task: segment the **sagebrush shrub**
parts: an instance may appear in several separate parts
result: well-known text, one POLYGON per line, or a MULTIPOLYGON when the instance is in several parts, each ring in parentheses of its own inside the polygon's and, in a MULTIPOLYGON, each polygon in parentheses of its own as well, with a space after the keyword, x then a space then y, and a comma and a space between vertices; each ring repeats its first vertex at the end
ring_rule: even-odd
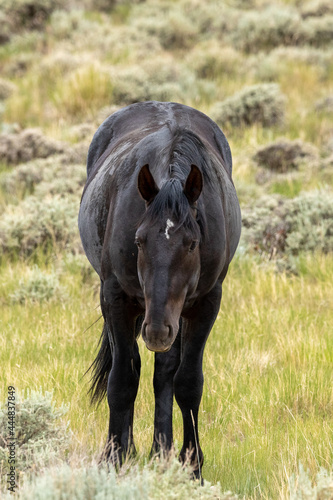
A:
POLYGON ((20 280, 14 292, 10 294, 10 299, 12 303, 19 303, 21 304, 30 302, 61 301, 67 297, 66 290, 59 282, 58 276, 54 273, 44 272, 36 266, 31 269, 26 277, 20 280))
POLYGON ((235 9, 231 8, 224 2, 211 2, 209 1, 203 2, 199 0, 183 0, 181 5, 185 16, 196 27, 206 40, 208 32, 211 38, 220 38, 233 31, 238 20, 239 12, 235 9))
POLYGON ((296 255, 302 251, 320 251, 327 253, 333 251, 333 199, 332 192, 323 190, 304 193, 297 197, 286 202, 286 211, 285 220, 288 228, 287 241, 286 239, 288 253, 296 255))
POLYGON ((98 500, 106 499, 111 500, 135 500, 148 499, 153 500, 183 498, 187 498, 195 500, 206 499, 237 500, 237 496, 230 493, 223 494, 219 485, 213 486, 207 481, 202 486, 199 481, 190 481, 190 470, 183 467, 175 457, 167 459, 163 458, 158 462, 148 463, 141 469, 133 464, 130 469, 117 476, 115 469, 95 464, 73 468, 66 464, 46 470, 42 475, 32 480, 25 482, 18 498, 22 500, 52 500, 69 498, 73 500, 79 500, 83 499, 98 500))
POLYGON ((324 16, 328 14, 333 14, 333 3, 329 0, 312 0, 302 5, 301 6, 301 14, 304 18, 312 16, 315 17, 324 16))
POLYGON ((8 80, 1 78, 0 79, 0 100, 4 100, 6 99, 12 94, 16 87, 13 83, 8 80))
POLYGON ((330 44, 332 45, 333 37, 333 14, 320 17, 310 17, 304 20, 302 24, 300 36, 302 43, 311 45, 317 47, 324 47, 330 44))
POLYGON ((278 46, 291 46, 308 44, 319 47, 323 47, 329 45, 332 41, 332 11, 326 8, 325 15, 318 17, 305 16, 303 20, 297 10, 285 7, 282 9, 277 6, 273 5, 265 9, 251 10, 240 15, 238 23, 236 27, 230 35, 231 42, 239 49, 249 53, 255 53, 261 50, 271 50, 278 46))
POLYGON ((279 196, 264 196, 255 203, 242 209, 242 219, 243 223, 242 242, 251 250, 270 257, 279 256, 294 256, 306 251, 333 252, 333 198, 331 190, 319 190, 301 193, 293 199, 285 199, 279 196))
MULTIPOLYGON (((17 471, 23 473, 32 470, 37 471, 53 463, 61 461, 64 459, 65 452, 69 445, 70 439, 70 432, 67 423, 63 423, 58 420, 68 412, 68 406, 63 404, 56 408, 51 391, 43 393, 40 389, 40 391, 28 391, 26 396, 16 393, 15 410, 15 435, 17 466, 17 471)), ((6 464, 8 456, 7 442, 8 436, 8 413, 6 404, 2 404, 0 408, 0 463, 6 464)), ((7 472, 5 467, 1 470, 4 474, 7 472)))
POLYGON ((11 35, 11 29, 10 27, 8 18, 5 13, 1 10, 0 11, 0 24, 1 28, 0 33, 0 45, 6 44, 10 39, 11 35))
POLYGON ((4 253, 14 256, 14 255, 27 256, 38 248, 47 249, 51 248, 58 249, 65 249, 72 245, 75 247, 78 243, 77 215, 79 206, 79 200, 77 196, 70 196, 63 198, 57 196, 46 198, 41 200, 31 195, 16 206, 8 205, 7 209, 2 215, 0 222, 0 256, 4 253))
POLYGON ((319 111, 329 113, 333 113, 333 94, 316 101, 315 107, 316 111, 319 111))
POLYGON ((324 50, 314 47, 309 46, 289 47, 285 47, 281 46, 271 51, 271 52, 268 56, 272 61, 273 64, 278 64, 282 62, 287 62, 302 63, 316 66, 320 66, 324 69, 328 69, 332 62, 333 53, 333 49, 328 49, 324 50))
POLYGON ((12 30, 16 31, 21 28, 34 29, 38 29, 42 28, 52 12, 57 9, 64 7, 65 3, 63 0, 2 0, 2 8, 6 14, 12 30))
POLYGON ((297 43, 301 24, 301 19, 297 11, 284 7, 283 9, 276 6, 272 6, 262 10, 252 10, 244 13, 239 17, 239 21, 235 30, 231 33, 230 38, 236 47, 246 52, 256 52, 260 50, 268 50, 280 45, 293 45, 297 43))
POLYGON ((221 127, 229 125, 236 127, 243 125, 247 126, 258 123, 264 126, 270 126, 282 123, 284 117, 285 97, 281 92, 277 84, 268 84, 259 84, 246 87, 241 91, 233 96, 228 98, 221 102, 217 103, 211 113, 212 117, 221 127))
POLYGON ((19 133, 1 134, 0 137, 0 161, 9 164, 16 164, 26 162, 35 158, 45 158, 52 155, 64 152, 68 146, 58 141, 49 138, 43 135, 41 131, 37 129, 26 129, 19 133))
POLYGON ((219 43, 214 43, 192 51, 187 58, 187 63, 189 67, 193 69, 199 78, 214 79, 224 76, 234 77, 239 71, 240 67, 244 61, 241 53, 237 51, 232 47, 221 47, 219 43))
POLYGON ((260 148, 254 156, 254 160, 261 166, 270 170, 281 173, 287 172, 289 170, 297 169, 299 165, 302 161, 309 160, 317 157, 318 154, 315 147, 308 143, 298 140, 291 141, 285 138, 276 141, 260 148))
POLYGON ((68 161, 68 155, 59 155, 43 159, 38 159, 19 165, 11 171, 5 173, 0 176, 0 186, 9 194, 16 197, 29 195, 33 194, 39 198, 57 194, 61 196, 66 196, 69 194, 76 194, 79 196, 86 180, 86 170, 85 166, 68 161))
POLYGON ((320 469, 316 476, 315 482, 312 480, 310 472, 305 470, 300 462, 298 469, 298 473, 293 475, 289 478, 290 500, 328 500, 332 498, 333 488, 333 477, 332 473, 322 467, 320 469))
POLYGON ((147 5, 143 4, 138 7, 132 12, 131 21, 132 26, 134 26, 145 36, 153 37, 157 38, 162 48, 169 50, 182 49, 188 49, 194 45, 199 39, 199 26, 185 14, 183 8, 178 8, 177 3, 169 4, 165 3, 161 5, 155 3, 147 5))
POLYGON ((124 69, 115 71, 112 75, 113 83, 113 100, 115 104, 129 104, 140 101, 154 100, 167 101, 184 101, 197 92, 198 86, 198 82, 192 72, 181 64, 176 62, 172 59, 165 58, 162 65, 160 59, 155 59, 140 65, 130 66, 124 69))

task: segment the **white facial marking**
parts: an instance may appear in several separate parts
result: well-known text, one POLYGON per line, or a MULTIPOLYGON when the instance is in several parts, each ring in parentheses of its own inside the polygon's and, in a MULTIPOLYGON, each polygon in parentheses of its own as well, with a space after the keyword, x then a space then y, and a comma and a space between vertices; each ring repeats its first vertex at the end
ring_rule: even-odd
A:
POLYGON ((166 227, 165 231, 165 235, 166 239, 170 239, 169 230, 170 228, 174 226, 174 223, 169 219, 167 219, 166 227))

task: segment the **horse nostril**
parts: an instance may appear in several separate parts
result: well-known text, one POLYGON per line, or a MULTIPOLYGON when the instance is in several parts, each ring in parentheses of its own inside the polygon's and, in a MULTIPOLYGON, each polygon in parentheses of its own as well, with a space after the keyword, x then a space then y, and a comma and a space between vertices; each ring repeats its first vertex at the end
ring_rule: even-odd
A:
POLYGON ((172 340, 173 336, 173 329, 171 325, 168 325, 168 340, 172 340))
POLYGON ((147 339, 146 338, 146 330, 147 324, 145 321, 142 326, 141 333, 143 340, 147 339))

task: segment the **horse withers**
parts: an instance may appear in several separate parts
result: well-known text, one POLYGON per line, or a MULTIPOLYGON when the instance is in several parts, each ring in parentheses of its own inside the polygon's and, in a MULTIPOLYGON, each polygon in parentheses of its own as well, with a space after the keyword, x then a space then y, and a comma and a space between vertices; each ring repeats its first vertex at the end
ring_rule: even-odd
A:
POLYGON ((191 461, 196 476, 200 478, 203 459, 198 432, 198 413, 203 387, 202 361, 205 344, 219 310, 222 292, 222 284, 239 241, 241 226, 240 208, 232 179, 232 160, 228 142, 219 127, 203 113, 181 104, 162 102, 143 102, 130 105, 107 118, 94 135, 88 154, 87 165, 88 178, 83 192, 79 215, 79 229, 85 253, 100 278, 100 300, 104 323, 99 352, 92 366, 93 372, 91 391, 93 401, 100 401, 106 394, 110 411, 107 457, 115 464, 121 464, 125 456, 135 450, 133 438, 133 416, 140 375, 140 358, 137 340, 140 333, 148 349, 155 352, 154 386, 155 410, 152 452, 171 449, 173 441, 172 412, 174 394, 182 413, 184 436, 180 457, 191 461))

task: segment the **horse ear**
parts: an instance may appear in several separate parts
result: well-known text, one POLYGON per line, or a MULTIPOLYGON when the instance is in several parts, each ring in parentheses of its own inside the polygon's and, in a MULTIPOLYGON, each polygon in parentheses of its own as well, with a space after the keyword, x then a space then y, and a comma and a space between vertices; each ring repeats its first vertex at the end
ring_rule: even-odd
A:
POLYGON ((158 194, 159 190, 151 173, 148 164, 145 164, 141 169, 138 176, 138 189, 143 199, 149 204, 155 197, 158 194))
POLYGON ((192 164, 191 166, 191 170, 187 178, 184 189, 184 193, 188 200, 191 205, 195 203, 198 199, 201 193, 203 186, 203 181, 202 174, 198 167, 192 164))

